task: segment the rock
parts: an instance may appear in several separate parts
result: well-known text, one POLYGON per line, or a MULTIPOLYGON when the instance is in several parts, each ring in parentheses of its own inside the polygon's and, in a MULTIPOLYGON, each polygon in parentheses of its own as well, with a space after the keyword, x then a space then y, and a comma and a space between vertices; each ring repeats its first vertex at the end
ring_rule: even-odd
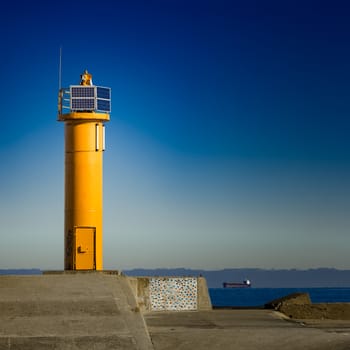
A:
POLYGON ((280 311, 281 306, 284 305, 310 305, 311 301, 310 297, 308 293, 293 293, 281 298, 268 302, 265 306, 266 309, 274 309, 280 311))
POLYGON ((265 308, 269 309, 273 309, 280 312, 293 319, 309 319, 320 320, 324 319, 341 320, 350 320, 350 303, 322 303, 312 304, 308 293, 296 293, 277 299, 265 304, 265 308))

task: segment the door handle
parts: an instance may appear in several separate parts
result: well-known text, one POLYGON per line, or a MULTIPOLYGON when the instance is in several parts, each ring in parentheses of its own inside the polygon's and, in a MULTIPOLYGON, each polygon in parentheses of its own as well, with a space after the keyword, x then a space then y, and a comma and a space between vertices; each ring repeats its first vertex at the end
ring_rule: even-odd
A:
POLYGON ((77 250, 79 254, 80 253, 85 253, 88 251, 84 250, 86 251, 83 251, 80 245, 77 250))

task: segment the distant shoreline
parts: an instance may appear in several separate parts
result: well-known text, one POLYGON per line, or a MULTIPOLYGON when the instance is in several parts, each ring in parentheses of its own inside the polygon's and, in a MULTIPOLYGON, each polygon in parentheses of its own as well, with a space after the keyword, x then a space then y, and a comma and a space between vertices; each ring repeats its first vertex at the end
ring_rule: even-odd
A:
MULTIPOLYGON (((239 282, 249 278, 252 282, 254 288, 350 288, 350 270, 341 270, 333 268, 322 268, 301 270, 293 269, 273 269, 245 268, 214 270, 207 270, 180 268, 159 268, 157 269, 135 269, 123 270, 124 274, 131 276, 201 276, 206 277, 208 288, 222 288, 223 281, 228 281, 239 282)), ((0 269, 0 275, 6 275, 10 274, 17 275, 39 275, 44 271, 37 268, 31 268, 29 269, 0 269)))

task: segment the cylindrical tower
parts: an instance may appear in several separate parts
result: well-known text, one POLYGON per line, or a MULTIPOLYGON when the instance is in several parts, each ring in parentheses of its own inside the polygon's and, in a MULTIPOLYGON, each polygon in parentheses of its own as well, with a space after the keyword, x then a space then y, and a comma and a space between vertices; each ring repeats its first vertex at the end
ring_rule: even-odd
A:
POLYGON ((81 85, 75 85, 60 90, 59 95, 58 120, 65 122, 65 223, 64 227, 65 247, 65 270, 103 270, 103 247, 102 234, 103 225, 102 218, 103 196, 103 152, 105 148, 105 122, 109 121, 111 98, 111 92, 109 88, 93 86, 91 76, 86 70, 81 76, 81 85), (66 108, 68 113, 63 113, 66 108))

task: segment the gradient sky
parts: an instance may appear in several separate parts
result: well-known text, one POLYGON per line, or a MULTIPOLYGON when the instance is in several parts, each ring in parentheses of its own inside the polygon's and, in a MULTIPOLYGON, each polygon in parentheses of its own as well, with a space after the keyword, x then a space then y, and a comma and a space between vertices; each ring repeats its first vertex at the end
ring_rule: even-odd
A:
POLYGON ((324 266, 349 269, 350 223, 350 5, 345 1, 224 1, 220 0, 88 1, 15 1, 2 2, 0 10, 1 47, 0 66, 1 115, 0 148, 0 268, 20 268, 63 269, 64 149, 63 123, 57 122, 59 47, 63 47, 63 86, 76 85, 84 68, 92 72, 94 84, 112 87, 112 119, 106 126, 106 151, 104 155, 104 267, 110 269, 166 267, 180 267, 214 269, 242 267, 278 268, 307 268, 324 266))

